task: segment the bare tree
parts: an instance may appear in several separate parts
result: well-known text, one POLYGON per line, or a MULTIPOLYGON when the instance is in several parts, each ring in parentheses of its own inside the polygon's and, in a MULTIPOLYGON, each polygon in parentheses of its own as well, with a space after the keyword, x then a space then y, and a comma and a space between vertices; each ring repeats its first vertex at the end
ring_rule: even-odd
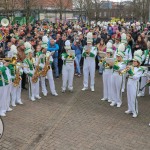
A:
POLYGON ((79 19, 82 23, 83 22, 82 15, 83 17, 84 6, 85 2, 84 4, 84 0, 74 0, 74 3, 73 4, 75 7, 79 12, 79 19))
POLYGON ((26 19, 26 24, 29 24, 30 22, 30 17, 34 9, 36 9, 39 5, 39 0, 31 0, 33 1, 29 0, 25 0, 22 2, 22 6, 24 6, 24 10, 26 19))
POLYGON ((58 0, 52 1, 50 0, 52 5, 53 5, 56 10, 58 10, 58 11, 60 15, 60 20, 62 20, 62 17, 63 13, 67 8, 71 8, 72 6, 72 2, 73 4, 72 0, 58 0))

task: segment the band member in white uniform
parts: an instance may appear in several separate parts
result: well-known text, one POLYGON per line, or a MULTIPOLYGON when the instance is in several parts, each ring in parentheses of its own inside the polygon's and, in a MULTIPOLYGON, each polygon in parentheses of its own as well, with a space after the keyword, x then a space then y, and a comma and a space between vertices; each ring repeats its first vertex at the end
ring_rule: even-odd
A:
POLYGON ((41 58, 40 67, 42 68, 42 72, 44 72, 44 75, 41 74, 41 79, 42 91, 44 96, 47 96, 48 91, 47 91, 45 82, 46 78, 47 75, 47 79, 48 79, 51 92, 52 95, 54 96, 58 96, 57 91, 56 93, 55 85, 54 81, 52 67, 51 67, 53 60, 53 56, 52 58, 53 52, 48 52, 47 49, 47 43, 45 42, 43 42, 41 46, 42 48, 42 53, 40 54, 44 54, 45 57, 43 58, 41 58))
POLYGON ((95 58, 97 54, 97 48, 93 46, 92 45, 93 40, 93 36, 91 32, 90 31, 87 35, 87 44, 83 49, 82 57, 83 56, 84 57, 83 72, 83 86, 84 86, 82 90, 83 91, 87 90, 88 89, 88 85, 89 75, 90 77, 90 83, 91 81, 90 85, 91 91, 94 92, 95 76, 95 58))
POLYGON ((128 106, 128 110, 124 112, 127 114, 128 114, 132 113, 134 118, 137 117, 138 113, 138 103, 137 98, 138 88, 139 80, 141 76, 143 71, 140 66, 142 62, 142 50, 138 50, 134 52, 133 65, 131 66, 127 66, 127 68, 126 68, 129 75, 128 81, 127 84, 127 92, 128 106))
POLYGON ((12 111, 13 110, 9 107, 10 103, 10 90, 11 76, 9 72, 9 69, 7 67, 9 63, 8 62, 4 62, 4 65, 3 62, 0 62, 0 116, 6 116, 6 112, 8 111, 12 111))
MULTIPOLYGON (((144 70, 142 75, 140 84, 139 89, 138 97, 145 96, 145 92, 146 86, 144 89, 144 87, 146 84, 149 79, 150 81, 150 78, 144 73, 149 73, 150 75, 150 42, 148 41, 147 45, 148 49, 144 51, 144 53, 142 57, 142 59, 144 62, 144 66, 141 67, 144 67, 144 70)), ((149 88, 149 96, 150 94, 150 86, 149 88)))
POLYGON ((74 70, 74 65, 75 55, 75 51, 73 50, 71 50, 71 46, 69 45, 71 45, 69 40, 68 39, 65 43, 65 48, 66 52, 62 53, 63 66, 62 75, 62 90, 63 94, 66 90, 66 89, 68 85, 68 89, 71 93, 73 90, 73 86, 74 70))
POLYGON ((113 56, 113 50, 111 48, 107 48, 106 51, 107 56, 106 57, 103 62, 104 69, 103 74, 103 98, 101 100, 103 101, 108 100, 108 102, 111 102, 112 94, 111 95, 112 89, 111 91, 112 81, 112 76, 113 70, 112 68, 106 61, 107 58, 112 58, 113 56))
MULTIPOLYGON (((126 63, 127 65, 132 59, 132 54, 130 45, 128 45, 128 43, 127 38, 125 33, 122 33, 121 38, 121 43, 124 43, 125 45, 125 55, 123 59, 126 63)), ((126 83, 127 74, 125 74, 127 73, 123 74, 123 81, 122 92, 124 92, 125 91, 126 83)))
POLYGON ((121 43, 118 48, 118 53, 116 54, 117 58, 116 62, 113 64, 114 63, 110 64, 113 68, 112 83, 112 104, 111 102, 110 106, 114 106, 117 105, 117 107, 121 107, 122 103, 122 93, 121 91, 123 82, 123 78, 122 74, 119 73, 124 69, 125 69, 126 65, 123 61, 123 59, 125 55, 124 51, 125 49, 125 45, 122 43, 121 43))
MULTIPOLYGON (((35 74, 36 70, 34 68, 35 60, 33 57, 33 51, 32 51, 30 43, 26 42, 25 47, 26 47, 25 51, 26 57, 23 62, 24 66, 24 68, 23 68, 25 73, 28 75, 29 87, 29 99, 30 97, 31 101, 35 101, 37 99, 35 98, 40 99, 42 98, 39 95, 39 79, 38 77, 36 82, 33 81, 33 78, 35 74)), ((39 64, 37 64, 35 65, 37 68, 39 64)))

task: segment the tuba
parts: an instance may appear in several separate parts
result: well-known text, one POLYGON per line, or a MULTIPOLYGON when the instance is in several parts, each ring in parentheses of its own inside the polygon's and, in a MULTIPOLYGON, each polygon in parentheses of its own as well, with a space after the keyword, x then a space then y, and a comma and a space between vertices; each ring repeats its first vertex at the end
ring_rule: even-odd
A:
POLYGON ((9 20, 5 18, 4 17, 1 21, 1 25, 5 27, 9 25, 9 20))

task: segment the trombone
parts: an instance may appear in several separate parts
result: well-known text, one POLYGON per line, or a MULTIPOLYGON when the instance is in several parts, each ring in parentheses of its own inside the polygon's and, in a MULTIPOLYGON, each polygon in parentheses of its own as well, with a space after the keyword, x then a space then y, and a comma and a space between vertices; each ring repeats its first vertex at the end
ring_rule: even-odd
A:
POLYGON ((17 64, 17 58, 15 57, 10 58, 6 57, 7 58, 0 58, 0 61, 5 61, 10 63, 8 64, 11 64, 15 66, 19 66, 25 68, 30 68, 27 66, 25 66, 21 64, 17 64))
POLYGON ((12 57, 12 58, 7 57, 5 58, 0 58, 0 61, 6 61, 11 63, 9 64, 14 64, 15 65, 17 61, 17 58, 16 57, 12 57))

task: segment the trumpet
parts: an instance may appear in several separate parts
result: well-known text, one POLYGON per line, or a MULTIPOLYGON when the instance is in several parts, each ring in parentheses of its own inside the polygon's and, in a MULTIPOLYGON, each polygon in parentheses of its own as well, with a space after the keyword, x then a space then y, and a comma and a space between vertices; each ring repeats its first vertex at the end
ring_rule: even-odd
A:
POLYGON ((118 73, 120 74, 118 75, 123 76, 121 75, 126 74, 128 69, 126 68, 124 69, 118 73))
MULTIPOLYGON (((120 74, 118 75, 122 76, 122 75, 127 73, 128 72, 128 68, 127 67, 118 73, 120 74)), ((133 70, 133 66, 129 66, 131 70, 133 70)))

